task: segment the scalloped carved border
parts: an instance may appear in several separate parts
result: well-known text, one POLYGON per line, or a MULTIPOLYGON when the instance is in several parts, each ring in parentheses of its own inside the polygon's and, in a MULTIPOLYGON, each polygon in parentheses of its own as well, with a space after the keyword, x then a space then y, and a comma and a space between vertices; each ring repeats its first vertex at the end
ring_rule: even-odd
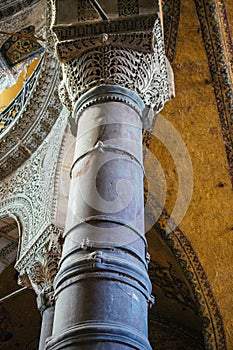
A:
POLYGON ((164 31, 164 38, 166 56, 171 64, 173 62, 175 58, 176 48, 178 33, 180 17, 180 12, 181 0, 162 0, 163 21, 164 31))
POLYGON ((233 43, 231 35, 231 30, 229 25, 225 3, 223 0, 194 0, 198 17, 200 24, 203 40, 208 60, 218 113, 221 125, 223 140, 226 152, 231 180, 233 185, 233 43))

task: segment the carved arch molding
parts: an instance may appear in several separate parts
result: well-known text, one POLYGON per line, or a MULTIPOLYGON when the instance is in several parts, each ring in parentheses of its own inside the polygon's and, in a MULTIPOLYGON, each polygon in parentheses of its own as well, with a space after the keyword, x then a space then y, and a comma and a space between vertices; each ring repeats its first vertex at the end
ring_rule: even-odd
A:
MULTIPOLYGON (((62 107, 58 96, 59 72, 59 66, 54 54, 54 44, 51 29, 50 31, 51 15, 51 10, 50 1, 44 0, 30 2, 30 8, 26 7, 29 2, 25 0, 16 2, 23 6, 23 10, 15 14, 13 22, 10 17, 1 22, 1 30, 9 32, 14 32, 23 28, 28 25, 35 25, 37 29, 36 35, 46 37, 45 51, 40 70, 29 89, 26 100, 20 108, 17 98, 11 103, 12 107, 9 111, 9 117, 14 119, 7 128, 1 133, 0 154, 0 181, 4 179, 22 165, 34 153, 44 140, 51 130, 61 111, 62 107)), ((6 40, 7 36, 0 36, 0 44, 6 40)), ((0 12, 2 7, 0 5, 0 12)))

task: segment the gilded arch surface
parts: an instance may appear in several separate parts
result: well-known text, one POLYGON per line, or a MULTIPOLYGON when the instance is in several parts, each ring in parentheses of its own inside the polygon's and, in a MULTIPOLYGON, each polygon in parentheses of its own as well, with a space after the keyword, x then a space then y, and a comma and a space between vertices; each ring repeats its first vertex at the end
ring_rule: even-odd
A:
MULTIPOLYGON (((32 7, 24 9, 24 21, 22 21, 22 12, 15 15, 14 22, 7 17, 6 21, 1 22, 1 29, 8 32, 13 32, 21 29, 28 25, 35 25, 37 35, 44 36, 46 40, 45 51, 40 70, 33 81, 32 85, 27 87, 28 91, 26 101, 22 104, 22 97, 24 97, 24 92, 22 89, 22 94, 20 102, 15 99, 11 104, 7 115, 0 115, 0 120, 6 118, 13 118, 11 124, 2 132, 0 150, 0 181, 9 175, 25 162, 37 149, 49 133, 57 118, 62 108, 57 92, 59 80, 59 73, 57 60, 54 56, 54 45, 50 25, 51 18, 50 5, 50 1, 41 1, 34 3, 32 7)), ((6 40, 7 36, 5 35, 0 37, 0 44, 6 40)))
MULTIPOLYGON (((228 19, 226 5, 224 1, 210 0, 194 0, 198 19, 200 24, 200 29, 207 58, 214 91, 216 104, 221 126, 223 141, 226 153, 232 185, 233 185, 233 127, 232 123, 233 117, 233 55, 232 57, 233 47, 230 24, 228 19)), ((175 58, 176 44, 178 35, 180 14, 182 0, 172 0, 174 1, 163 0, 162 3, 164 22, 164 35, 166 54, 171 64, 175 58)))

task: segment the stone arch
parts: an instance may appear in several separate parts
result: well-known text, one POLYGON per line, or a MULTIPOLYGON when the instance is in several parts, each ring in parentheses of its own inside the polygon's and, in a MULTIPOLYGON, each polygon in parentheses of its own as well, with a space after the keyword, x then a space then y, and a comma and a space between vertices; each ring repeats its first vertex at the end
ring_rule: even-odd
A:
MULTIPOLYGON (((45 2, 39 2, 28 14, 28 21, 23 25, 21 21, 20 14, 16 16, 15 21, 6 20, 2 25, 1 29, 7 32, 13 32, 27 25, 33 25, 37 28, 40 24, 45 30, 45 52, 40 62, 31 77, 30 83, 27 87, 27 98, 24 98, 24 102, 19 110, 15 113, 16 106, 22 99, 20 93, 25 94, 23 89, 19 94, 5 110, 1 115, 1 121, 5 123, 6 119, 10 120, 9 115, 14 117, 11 123, 1 130, 0 163, 0 180, 2 180, 19 168, 36 151, 50 131, 57 119, 62 108, 57 92, 56 93, 59 81, 59 73, 58 64, 53 54, 54 44, 50 26, 51 17, 50 4, 45 2), (41 23, 37 24, 37 12, 43 14, 45 18, 41 23)), ((0 42, 1 45, 4 38, 0 42)))
POLYGON ((30 234, 33 228, 33 207, 31 202, 26 196, 22 195, 18 196, 4 200, 0 202, 0 219, 5 217, 9 217, 13 219, 17 222, 19 232, 19 236, 18 255, 23 253, 28 242, 30 234))

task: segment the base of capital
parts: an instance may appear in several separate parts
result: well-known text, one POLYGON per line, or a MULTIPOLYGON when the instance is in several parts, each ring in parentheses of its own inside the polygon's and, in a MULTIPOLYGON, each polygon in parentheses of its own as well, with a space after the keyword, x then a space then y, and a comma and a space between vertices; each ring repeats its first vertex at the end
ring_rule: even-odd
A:
POLYGON ((77 120, 80 113, 86 108, 92 105, 100 103, 113 101, 117 102, 121 102, 126 104, 133 108, 140 116, 142 120, 148 113, 149 108, 146 106, 140 96, 133 91, 127 88, 116 85, 103 85, 91 89, 87 92, 82 95, 77 101, 74 107, 73 112, 73 119, 77 120))

